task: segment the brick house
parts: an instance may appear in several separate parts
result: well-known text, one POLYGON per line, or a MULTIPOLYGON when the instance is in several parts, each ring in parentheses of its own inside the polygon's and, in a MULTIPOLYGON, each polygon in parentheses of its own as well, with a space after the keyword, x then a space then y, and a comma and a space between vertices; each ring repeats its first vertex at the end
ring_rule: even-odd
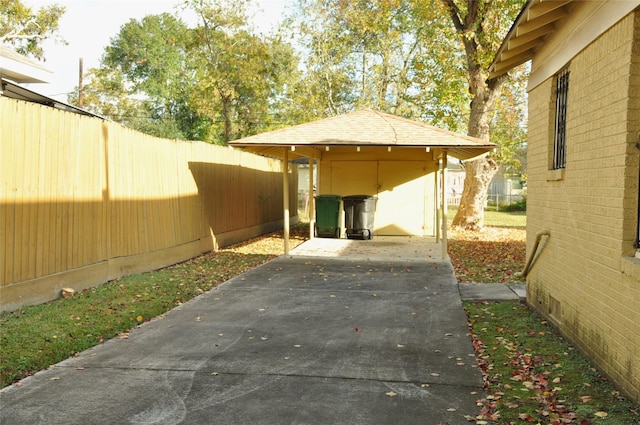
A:
POLYGON ((527 273, 527 302, 549 320, 623 390, 635 400, 640 400, 640 241, 639 235, 640 49, 640 1, 562 1, 528 0, 498 52, 492 66, 492 77, 532 59, 529 86, 527 240, 527 255, 535 259, 527 273))

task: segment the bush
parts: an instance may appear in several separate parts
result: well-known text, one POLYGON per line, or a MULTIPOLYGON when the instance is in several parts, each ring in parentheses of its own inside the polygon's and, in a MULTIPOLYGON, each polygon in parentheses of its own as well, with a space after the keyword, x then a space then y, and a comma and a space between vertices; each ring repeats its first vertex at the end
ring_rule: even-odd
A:
POLYGON ((512 203, 500 206, 500 210, 513 212, 514 211, 526 211, 526 198, 524 195, 521 200, 512 202, 512 203))

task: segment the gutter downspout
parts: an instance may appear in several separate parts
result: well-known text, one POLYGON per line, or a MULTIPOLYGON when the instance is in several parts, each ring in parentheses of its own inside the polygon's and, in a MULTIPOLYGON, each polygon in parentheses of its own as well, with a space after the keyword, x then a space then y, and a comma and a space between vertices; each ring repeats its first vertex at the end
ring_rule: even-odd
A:
POLYGON ((526 264, 523 269, 518 275, 522 276, 526 278, 526 277, 532 268, 534 263, 534 258, 537 258, 536 255, 540 243, 543 236, 550 237, 550 230, 545 230, 540 232, 536 235, 535 244, 526 264))

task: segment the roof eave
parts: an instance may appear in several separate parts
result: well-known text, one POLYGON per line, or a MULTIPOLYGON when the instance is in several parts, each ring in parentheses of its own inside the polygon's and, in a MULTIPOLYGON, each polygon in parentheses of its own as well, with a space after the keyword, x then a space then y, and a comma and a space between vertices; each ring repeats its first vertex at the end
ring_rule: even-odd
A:
POLYGON ((323 152, 328 148, 344 148, 371 147, 399 149, 426 149, 446 151, 448 155, 463 161, 467 161, 480 158, 487 155, 497 148, 496 144, 489 143, 485 145, 473 146, 428 145, 418 146, 394 145, 361 145, 328 144, 320 146, 297 145, 293 144, 288 145, 282 144, 261 145, 242 143, 238 143, 230 142, 229 145, 235 148, 240 148, 248 152, 283 160, 287 150, 287 155, 290 160, 302 158, 312 158, 318 160, 322 160, 323 152))
POLYGON ((567 6, 575 0, 528 0, 519 14, 497 52, 492 63, 489 68, 489 78, 496 78, 506 73, 515 67, 523 64, 532 59, 536 51, 544 42, 548 35, 554 31, 558 22, 566 18, 569 13, 567 6))

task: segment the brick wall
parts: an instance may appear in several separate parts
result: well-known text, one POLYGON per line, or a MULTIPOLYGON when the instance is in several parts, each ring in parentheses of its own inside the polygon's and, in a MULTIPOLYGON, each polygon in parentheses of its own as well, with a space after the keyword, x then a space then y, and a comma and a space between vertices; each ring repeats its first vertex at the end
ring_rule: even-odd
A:
POLYGON ((638 187, 638 151, 635 146, 640 128, 640 11, 625 18, 588 46, 568 63, 570 74, 567 126, 567 169, 550 171, 554 129, 555 81, 551 78, 529 92, 528 199, 527 247, 530 254, 537 233, 548 229, 552 235, 546 240, 541 254, 527 280, 528 302, 548 318, 626 392, 640 401, 640 307, 640 261, 633 259, 638 187))

